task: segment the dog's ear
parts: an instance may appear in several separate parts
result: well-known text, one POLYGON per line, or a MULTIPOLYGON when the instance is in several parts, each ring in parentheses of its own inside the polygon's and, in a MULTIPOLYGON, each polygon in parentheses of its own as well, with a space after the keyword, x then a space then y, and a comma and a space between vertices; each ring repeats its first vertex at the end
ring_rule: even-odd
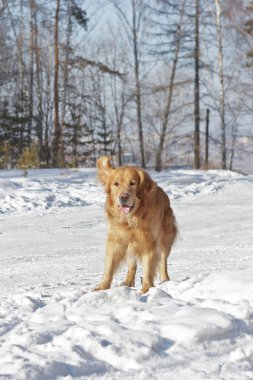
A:
POLYGON ((141 200, 144 196, 144 192, 150 193, 151 192, 156 189, 157 184, 153 181, 148 173, 140 169, 139 168, 138 172, 140 179, 139 185, 138 188, 138 196, 141 200))
POLYGON ((113 169, 111 162, 111 157, 107 156, 102 156, 102 157, 98 159, 96 164, 98 177, 100 181, 103 185, 105 189, 106 192, 110 191, 109 190, 109 177, 113 169))

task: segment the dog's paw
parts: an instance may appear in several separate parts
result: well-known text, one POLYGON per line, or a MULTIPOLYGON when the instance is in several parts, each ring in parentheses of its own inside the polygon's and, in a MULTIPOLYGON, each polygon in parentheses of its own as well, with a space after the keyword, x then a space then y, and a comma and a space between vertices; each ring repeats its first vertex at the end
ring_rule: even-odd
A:
POLYGON ((153 284, 148 283, 144 283, 143 282, 142 287, 141 293, 144 294, 148 292, 150 288, 154 286, 153 284))
POLYGON ((124 281, 119 285, 121 286, 134 287, 135 286, 135 282, 133 281, 124 281))
POLYGON ((93 291, 97 291, 109 289, 110 287, 109 285, 104 283, 101 283, 97 285, 93 290, 93 291))

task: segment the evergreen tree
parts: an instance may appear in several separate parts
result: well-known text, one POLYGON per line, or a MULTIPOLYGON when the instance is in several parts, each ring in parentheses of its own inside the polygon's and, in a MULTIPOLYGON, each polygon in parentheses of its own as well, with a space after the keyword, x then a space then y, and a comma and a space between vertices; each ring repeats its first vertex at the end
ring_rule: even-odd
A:
POLYGON ((9 166, 10 162, 10 150, 12 133, 11 132, 11 128, 10 117, 8 107, 8 101, 4 100, 2 107, 2 109, 0 115, 0 168, 6 168, 9 166))
POLYGON ((106 124, 103 124, 101 128, 97 133, 98 136, 97 141, 100 147, 99 150, 100 154, 106 155, 110 155, 111 153, 111 145, 114 140, 113 139, 111 130, 109 130, 106 126, 106 124))
POLYGON ((108 126, 106 116, 106 111, 105 106, 102 110, 101 108, 101 113, 98 118, 97 121, 98 121, 97 128, 97 142, 99 149, 99 154, 102 155, 110 155, 112 150, 112 144, 114 140, 111 128, 108 126))
POLYGON ((66 150, 65 154, 67 162, 73 167, 77 167, 81 164, 85 162, 90 155, 91 155, 92 149, 91 145, 92 141, 90 137, 90 132, 86 124, 82 119, 82 114, 78 106, 72 104, 69 109, 70 113, 70 116, 64 126, 64 137, 66 142, 66 150))
POLYGON ((4 100, 2 107, 2 110, 0 114, 0 145, 2 154, 6 155, 7 149, 8 146, 8 157, 9 163, 11 167, 15 166, 19 158, 23 151, 29 144, 28 137, 27 128, 29 120, 28 108, 25 105, 25 96, 21 101, 19 95, 18 95, 11 106, 9 104, 7 100, 4 100))

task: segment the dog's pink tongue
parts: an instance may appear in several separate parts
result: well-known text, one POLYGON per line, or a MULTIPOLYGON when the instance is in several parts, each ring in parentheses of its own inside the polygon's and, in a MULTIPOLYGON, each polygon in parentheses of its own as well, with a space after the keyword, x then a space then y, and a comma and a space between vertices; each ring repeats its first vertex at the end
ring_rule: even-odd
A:
POLYGON ((120 209, 121 212, 125 214, 128 214, 130 211, 131 207, 127 206, 121 206, 120 209))

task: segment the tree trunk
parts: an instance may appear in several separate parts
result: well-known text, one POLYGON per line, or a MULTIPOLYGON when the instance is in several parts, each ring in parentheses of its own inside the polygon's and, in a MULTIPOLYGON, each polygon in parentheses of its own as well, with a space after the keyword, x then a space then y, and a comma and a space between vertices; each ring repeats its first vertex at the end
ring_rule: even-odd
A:
POLYGON ((194 92, 194 115, 195 119, 194 140, 194 168, 199 170, 200 166, 200 132, 199 134, 200 126, 200 106, 199 83, 199 0, 196 0, 195 26, 195 48, 194 55, 195 69, 194 92))
POLYGON ((206 110, 206 124, 205 141, 205 169, 208 170, 209 164, 209 121, 210 111, 208 107, 206 110))
POLYGON ((50 57, 46 70, 46 81, 45 85, 46 89, 46 99, 44 115, 45 115, 45 119, 44 124, 45 124, 43 136, 43 142, 44 140, 43 149, 43 155, 45 158, 47 166, 49 166, 51 159, 51 154, 52 152, 50 148, 50 129, 49 125, 51 120, 50 121, 51 110, 52 112, 51 98, 50 93, 51 95, 51 74, 53 67, 53 55, 53 50, 51 46, 50 48, 50 57))
POLYGON ((137 115, 137 121, 138 131, 139 143, 141 159, 141 164, 142 168, 146 168, 144 148, 143 128, 142 125, 142 112, 141 91, 141 87, 139 71, 139 65, 138 42, 138 38, 137 34, 138 28, 136 17, 136 5, 135 0, 132 0, 132 9, 133 23, 132 27, 133 37, 134 59, 135 84, 136 99, 137 115))
POLYGON ((34 100, 33 96, 34 84, 34 20, 35 6, 35 2, 34 0, 30 0, 30 73, 29 94, 30 97, 29 102, 29 111, 28 132, 28 146, 31 147, 32 141, 32 134, 33 114, 33 100, 34 100))
POLYGON ((52 151, 53 157, 53 167, 64 167, 64 160, 62 146, 62 132, 61 127, 59 121, 59 97, 58 91, 59 69, 59 44, 58 37, 59 39, 58 32, 59 20, 60 4, 60 0, 56 0, 56 11, 55 15, 54 36, 54 128, 53 147, 52 151))
MULTIPOLYGON (((117 81, 115 75, 112 79, 111 89, 112 91, 113 103, 115 112, 117 137, 113 151, 113 154, 115 151, 117 147, 118 165, 119 166, 123 165, 122 164, 122 153, 121 136, 123 123, 127 101, 126 102, 125 88, 123 88, 121 93, 120 100, 121 100, 120 105, 118 104, 117 97, 118 88, 117 81)), ((116 61, 114 65, 116 68, 116 61)))
POLYGON ((46 160, 45 156, 45 152, 43 150, 44 146, 43 141, 43 113, 42 100, 43 94, 42 81, 41 76, 42 78, 42 70, 40 56, 40 51, 38 41, 38 29, 37 14, 37 10, 35 10, 34 17, 34 51, 35 55, 36 75, 36 94, 38 101, 38 119, 36 128, 39 147, 39 158, 40 162, 44 162, 46 160))
MULTIPOLYGON (((12 21, 13 31, 17 41, 19 57, 19 98, 21 113, 20 111, 20 115, 22 119, 24 116, 25 100, 24 102, 25 86, 25 79, 24 72, 25 74, 24 53, 24 19, 23 4, 23 0, 21 0, 20 3, 20 24, 18 32, 20 34, 17 34, 16 29, 15 22, 14 24, 12 17, 11 19, 12 21)), ((23 153, 22 152, 24 143, 23 128, 20 128, 20 135, 19 137, 20 141, 18 145, 19 154, 23 153)))
MULTIPOLYGON (((62 97, 61 118, 61 133, 63 137, 64 131, 65 120, 66 108, 67 94, 68 90, 69 74, 69 59, 70 47, 70 43, 72 24, 70 8, 71 8, 69 2, 68 3, 68 8, 67 13, 68 13, 67 17, 68 17, 67 31, 65 50, 65 56, 63 70, 63 88, 62 93, 63 93, 62 97)), ((61 149, 61 154, 63 158, 64 156, 64 145, 62 140, 61 149)), ((76 156, 75 159, 76 161, 76 156)))
POLYGON ((219 0, 215 0, 216 10, 216 22, 217 32, 218 54, 219 73, 220 91, 220 100, 219 102, 220 106, 221 128, 221 168, 225 170, 227 165, 226 160, 226 136, 225 113, 225 104, 224 85, 224 81, 223 58, 222 40, 221 19, 221 11, 220 2, 219 0))
POLYGON ((143 14, 144 5, 143 1, 135 0, 129 0, 131 4, 132 10, 132 18, 130 21, 122 9, 118 0, 113 0, 113 3, 119 14, 121 19, 125 25, 127 35, 129 39, 131 47, 133 45, 134 67, 135 93, 134 92, 135 97, 136 113, 138 136, 141 164, 144 169, 146 167, 145 156, 144 142, 142 120, 142 99, 141 92, 140 69, 140 54, 138 41, 139 39, 138 34, 140 30, 142 16, 143 14))

